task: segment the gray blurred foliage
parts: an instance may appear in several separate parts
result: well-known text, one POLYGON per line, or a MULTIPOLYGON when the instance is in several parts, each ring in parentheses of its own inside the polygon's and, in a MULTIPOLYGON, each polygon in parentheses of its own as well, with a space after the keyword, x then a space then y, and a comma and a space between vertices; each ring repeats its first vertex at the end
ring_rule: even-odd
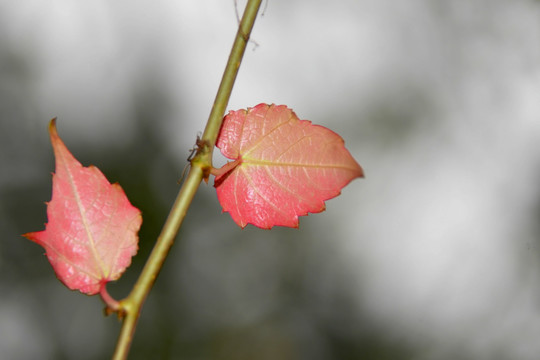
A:
MULTIPOLYGON (((257 101, 288 103, 300 116, 338 131, 366 171, 366 179, 351 183, 339 198, 328 202, 328 212, 301 218, 300 229, 239 229, 221 209, 211 185, 202 185, 166 263, 144 307, 129 359, 537 359, 540 349, 536 344, 540 328, 540 249, 540 152, 534 136, 539 133, 540 65, 540 11, 538 1, 363 1, 325 2, 299 1, 269 2, 267 12, 255 25, 254 39, 261 45, 247 54, 231 102, 232 108, 256 105, 257 101)), ((121 280, 108 287, 114 297, 125 297, 140 272, 179 188, 177 183, 198 131, 203 129, 235 29, 233 2, 97 2, 90 4, 59 1, 48 7, 36 1, 0 2, 0 232, 0 355, 7 359, 104 359, 112 353, 120 326, 116 319, 103 317, 100 299, 68 291, 55 277, 42 249, 19 235, 44 228, 54 163, 46 130, 49 117, 58 116, 58 131, 74 155, 85 165, 96 164, 112 182, 118 182, 143 214, 139 253, 121 280)))

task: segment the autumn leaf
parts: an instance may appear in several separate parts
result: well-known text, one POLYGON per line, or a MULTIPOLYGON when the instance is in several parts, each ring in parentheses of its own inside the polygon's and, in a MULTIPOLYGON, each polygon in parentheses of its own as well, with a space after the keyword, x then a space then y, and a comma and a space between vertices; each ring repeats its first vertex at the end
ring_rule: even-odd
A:
POLYGON ((339 135, 324 127, 312 124, 306 120, 299 120, 294 112, 283 105, 274 105, 260 104, 247 110, 231 111, 225 116, 216 145, 225 157, 235 160, 214 171, 217 195, 224 212, 229 212, 234 221, 243 228, 250 223, 258 227, 268 229, 274 226, 298 227, 298 216, 325 211, 325 201, 339 195, 342 188, 355 178, 363 176, 363 170, 344 146, 344 141, 339 135))
POLYGON ((53 178, 52 200, 47 204, 48 222, 44 231, 28 233, 24 236, 45 248, 48 259, 53 267, 58 278, 69 288, 90 295, 100 292, 107 282, 118 279, 131 262, 131 257, 137 253, 138 233, 142 220, 140 211, 131 204, 119 184, 110 184, 100 170, 94 166, 84 167, 75 159, 57 134, 54 118, 48 127, 56 161, 56 169, 53 178))

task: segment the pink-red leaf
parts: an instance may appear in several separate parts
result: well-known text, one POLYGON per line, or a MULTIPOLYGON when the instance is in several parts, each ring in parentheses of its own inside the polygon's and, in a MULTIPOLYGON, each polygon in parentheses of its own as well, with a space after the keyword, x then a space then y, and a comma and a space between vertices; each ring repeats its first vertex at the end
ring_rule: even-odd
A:
POLYGON ((216 145, 224 156, 235 161, 214 172, 216 176, 215 183, 218 198, 225 212, 229 212, 235 222, 243 228, 249 223, 261 228, 269 229, 273 226, 298 227, 298 217, 326 210, 324 201, 339 195, 342 188, 355 178, 363 176, 363 170, 344 146, 344 141, 339 135, 324 127, 312 124, 306 120, 299 120, 294 112, 283 105, 274 105, 260 104, 247 110, 230 111, 225 117, 216 145))
POLYGON ((54 118, 50 123, 49 130, 56 161, 56 168, 53 177, 52 199, 47 205, 48 222, 44 231, 28 233, 24 236, 44 247, 48 258, 58 278, 69 288, 90 295, 100 292, 107 282, 118 279, 131 262, 132 256, 136 254, 138 247, 138 231, 142 222, 140 211, 131 204, 119 184, 110 184, 100 170, 94 166, 84 167, 75 159, 57 134, 54 118))

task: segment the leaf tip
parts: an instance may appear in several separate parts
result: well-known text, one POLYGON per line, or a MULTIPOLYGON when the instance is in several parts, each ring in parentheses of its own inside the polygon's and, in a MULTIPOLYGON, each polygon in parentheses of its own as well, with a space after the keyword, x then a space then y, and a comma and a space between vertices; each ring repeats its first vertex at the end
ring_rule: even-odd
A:
POLYGON ((39 245, 43 246, 43 242, 41 238, 41 237, 45 231, 40 231, 36 232, 31 232, 20 235, 33 242, 34 242, 39 245))
POLYGON ((55 117, 51 119, 49 123, 49 132, 52 136, 53 134, 57 135, 56 124, 56 122, 57 118, 55 117))
POLYGON ((363 169, 358 163, 357 166, 358 164, 358 169, 356 175, 357 178, 365 178, 365 174, 363 169))
MULTIPOLYGON (((52 145, 56 155, 58 150, 63 146, 58 146, 63 144, 65 148, 65 146, 59 136, 57 131, 56 122, 57 118, 55 117, 50 120, 48 129, 52 145)), ((67 152, 67 147, 66 150, 67 152)))

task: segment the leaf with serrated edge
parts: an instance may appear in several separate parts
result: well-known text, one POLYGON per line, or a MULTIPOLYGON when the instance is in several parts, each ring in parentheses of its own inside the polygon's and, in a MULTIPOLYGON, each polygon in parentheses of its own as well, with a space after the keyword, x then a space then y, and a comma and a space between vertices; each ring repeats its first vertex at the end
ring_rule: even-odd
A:
POLYGON ((53 184, 52 199, 47 205, 48 222, 45 230, 25 234, 24 236, 45 248, 48 259, 53 267, 58 278, 69 288, 90 295, 98 293, 107 282, 118 279, 131 262, 131 258, 136 254, 138 247, 138 231, 142 222, 141 212, 130 203, 121 187, 117 184, 110 184, 100 170, 94 166, 84 167, 74 158, 58 135, 54 118, 48 127, 56 161, 55 175, 53 173, 53 184))
POLYGON ((231 111, 225 116, 216 145, 224 156, 235 161, 226 165, 227 171, 216 176, 215 185, 219 201, 224 212, 229 212, 234 221, 243 228, 249 224, 268 229, 274 226, 298 227, 298 217, 326 210, 324 201, 339 195, 342 188, 355 178, 363 176, 363 170, 344 146, 344 141, 339 135, 324 127, 312 124, 306 120, 300 120, 292 110, 283 105, 274 105, 260 104, 247 110, 231 111))

